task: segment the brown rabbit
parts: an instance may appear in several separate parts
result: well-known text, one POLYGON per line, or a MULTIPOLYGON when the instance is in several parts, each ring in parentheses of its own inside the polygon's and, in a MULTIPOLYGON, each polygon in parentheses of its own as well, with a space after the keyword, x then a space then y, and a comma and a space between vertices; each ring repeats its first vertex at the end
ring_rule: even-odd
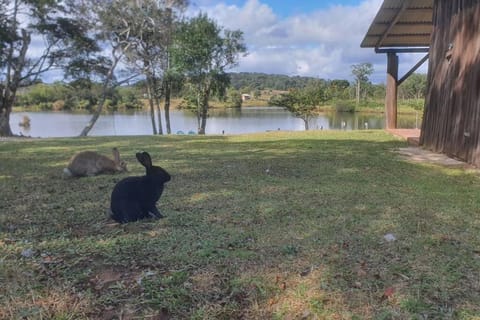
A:
POLYGON ((63 170, 65 177, 72 177, 92 176, 104 173, 110 173, 123 172, 127 171, 127 166, 125 162, 120 160, 120 155, 117 148, 113 148, 112 153, 113 151, 114 160, 111 159, 94 151, 85 151, 75 154, 71 159, 67 167, 63 170))

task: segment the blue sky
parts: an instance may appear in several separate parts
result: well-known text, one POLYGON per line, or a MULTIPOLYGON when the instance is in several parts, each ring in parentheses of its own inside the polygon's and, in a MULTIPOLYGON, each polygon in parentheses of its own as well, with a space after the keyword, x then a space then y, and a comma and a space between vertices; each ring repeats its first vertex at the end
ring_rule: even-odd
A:
MULTIPOLYGON (((200 11, 206 13, 226 29, 239 29, 243 31, 249 54, 241 58, 239 66, 230 71, 237 72, 262 72, 276 74, 311 76, 327 79, 342 79, 353 80, 351 73, 351 65, 366 62, 372 63, 375 71, 370 78, 375 84, 385 82, 386 74, 386 58, 384 54, 375 54, 373 49, 360 48, 360 44, 383 1, 384 0, 327 0, 313 1, 291 0, 278 1, 270 0, 192 0, 189 13, 194 14, 200 11)), ((404 54, 399 56, 400 62, 400 77, 424 56, 416 54, 404 54)), ((425 65, 418 72, 426 72, 425 65)))
MULTIPOLYGON (((324 9, 332 6, 341 5, 349 6, 361 4, 361 0, 326 0, 322 1, 290 0, 270 0, 261 2, 267 5, 273 9, 274 13, 282 17, 311 12, 317 10, 324 9)), ((228 5, 243 6, 246 1, 244 0, 227 0, 223 1, 213 0, 194 0, 190 2, 196 6, 203 5, 214 5, 222 2, 228 5)))

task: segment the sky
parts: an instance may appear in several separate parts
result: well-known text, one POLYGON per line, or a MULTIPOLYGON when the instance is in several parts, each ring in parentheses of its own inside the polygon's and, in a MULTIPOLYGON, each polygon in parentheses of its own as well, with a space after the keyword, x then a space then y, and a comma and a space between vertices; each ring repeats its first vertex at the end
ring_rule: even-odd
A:
MULTIPOLYGON (((351 65, 367 62, 372 63, 375 72, 369 78, 374 83, 386 83, 386 54, 375 54, 374 48, 359 48, 361 43, 382 3, 382 0, 274 0, 192 0, 187 14, 194 15, 203 12, 226 29, 243 31, 248 54, 240 59, 239 65, 228 71, 235 72, 261 72, 271 74, 283 74, 291 76, 310 76, 325 79, 345 79, 352 82, 351 65)), ((422 58, 424 54, 399 54, 399 77, 401 77, 422 58)), ((426 73, 426 62, 417 72, 426 73)))
MULTIPOLYGON (((381 5, 384 0, 190 0, 190 5, 186 12, 186 16, 195 16, 201 12, 206 14, 220 26, 226 29, 243 31, 245 43, 247 47, 247 55, 240 58, 238 66, 226 71, 231 72, 256 72, 294 76, 307 76, 330 80, 339 79, 353 81, 351 65, 369 62, 373 65, 374 72, 369 78, 374 84, 386 83, 386 54, 376 54, 373 48, 360 48, 361 43, 381 5)), ((399 79, 423 57, 425 53, 409 54, 399 54, 399 79)), ((36 49, 41 51, 43 39, 32 38, 33 47, 28 52, 34 55, 36 49)), ((57 81, 60 76, 58 71, 52 71, 46 75, 45 82, 57 81)), ((422 73, 427 73, 427 62, 416 71, 422 73)))

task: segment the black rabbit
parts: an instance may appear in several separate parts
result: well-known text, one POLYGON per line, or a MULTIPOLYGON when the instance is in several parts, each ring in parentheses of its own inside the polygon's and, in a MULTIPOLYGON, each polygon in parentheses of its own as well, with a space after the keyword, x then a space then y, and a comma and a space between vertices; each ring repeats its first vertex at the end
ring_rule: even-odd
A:
POLYGON ((150 155, 146 152, 136 153, 136 158, 146 169, 146 175, 129 177, 123 179, 116 184, 111 195, 111 217, 118 222, 123 223, 135 221, 145 218, 150 217, 158 219, 163 217, 156 207, 156 203, 159 199, 163 191, 165 183, 171 180, 169 173, 159 166, 153 166, 150 155))

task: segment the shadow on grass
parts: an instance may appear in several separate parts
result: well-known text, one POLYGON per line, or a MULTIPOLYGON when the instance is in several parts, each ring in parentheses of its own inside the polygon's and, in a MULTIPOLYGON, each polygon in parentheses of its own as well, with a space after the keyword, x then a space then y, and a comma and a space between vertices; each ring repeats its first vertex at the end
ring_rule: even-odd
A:
POLYGON ((193 137, 137 137, 36 140, 0 144, 2 193, 0 224, 4 269, 9 285, 2 289, 13 315, 39 308, 47 315, 59 315, 62 311, 39 306, 19 304, 30 294, 49 297, 54 286, 65 288, 64 293, 78 302, 77 316, 109 318, 131 316, 212 319, 302 318, 373 319, 438 318, 470 318, 479 313, 480 272, 478 207, 479 177, 461 170, 404 162, 390 150, 405 145, 380 131, 347 132, 285 133, 239 136, 193 137), (119 226, 104 218, 113 185, 124 176, 143 174, 142 167, 135 162, 134 153, 140 150, 149 150, 155 163, 163 166, 174 176, 158 205, 167 217, 159 221, 145 221, 119 226), (107 153, 115 145, 129 164, 130 173, 69 180, 61 180, 61 171, 73 152, 92 148, 107 153), (396 239, 389 242, 383 237, 391 233, 396 239))

